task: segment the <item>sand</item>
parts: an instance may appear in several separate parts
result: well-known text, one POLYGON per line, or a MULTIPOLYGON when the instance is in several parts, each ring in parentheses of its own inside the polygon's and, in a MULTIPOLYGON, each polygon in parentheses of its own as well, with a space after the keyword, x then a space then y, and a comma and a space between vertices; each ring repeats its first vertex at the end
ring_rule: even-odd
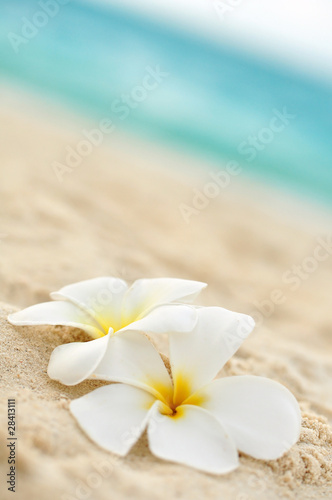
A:
MULTIPOLYGON (((2 136, 1 170, 0 277, 1 390, 0 453, 1 498, 65 500, 81 499, 106 500, 230 499, 234 500, 319 499, 332 498, 332 363, 331 322, 332 256, 315 267, 295 290, 282 278, 285 273, 313 254, 318 245, 317 238, 327 235, 323 221, 328 214, 314 215, 301 202, 290 204, 280 193, 255 187, 239 176, 186 225, 179 210, 180 203, 191 204, 194 188, 202 189, 209 180, 209 166, 198 167, 199 160, 185 160, 179 155, 164 154, 116 133, 99 147, 60 183, 51 168, 52 160, 63 161, 65 148, 81 140, 80 130, 86 123, 81 119, 58 114, 50 104, 15 99, 7 92, 8 107, 1 110, 2 136), (100 449, 82 433, 68 411, 69 401, 102 384, 94 381, 69 388, 47 378, 46 370, 50 354, 57 345, 85 337, 79 331, 58 327, 12 327, 6 320, 7 313, 47 299, 49 293, 68 283, 103 275, 116 275, 131 282, 137 278, 167 276, 201 280, 210 284, 199 302, 205 305, 217 305, 250 314, 278 288, 283 303, 275 305, 220 375, 243 374, 267 376, 286 385, 299 400, 303 413, 301 440, 283 458, 265 463, 242 455, 240 468, 229 475, 217 477, 156 459, 149 451, 145 435, 125 458, 119 458, 100 449), (17 496, 6 491, 7 453, 4 443, 7 436, 6 411, 7 398, 17 398, 17 496)), ((166 352, 166 338, 157 339, 159 350, 166 352)))

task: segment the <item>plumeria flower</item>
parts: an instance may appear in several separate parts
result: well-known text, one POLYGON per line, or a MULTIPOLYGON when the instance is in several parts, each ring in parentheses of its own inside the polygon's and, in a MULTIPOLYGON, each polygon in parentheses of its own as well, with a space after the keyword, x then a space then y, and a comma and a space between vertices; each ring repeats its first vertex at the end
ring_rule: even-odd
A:
POLYGON ((84 281, 66 286, 57 292, 50 294, 54 301, 35 305, 10 315, 8 319, 12 325, 61 325, 79 328, 85 331, 93 340, 86 342, 76 342, 58 346, 52 353, 48 368, 49 377, 67 385, 75 385, 88 378, 93 378, 105 356, 112 347, 115 337, 123 335, 127 330, 147 333, 190 332, 197 322, 197 313, 195 308, 183 304, 193 301, 206 284, 195 281, 165 278, 136 280, 130 288, 121 278, 103 277, 84 281))
POLYGON ((149 446, 153 454, 162 459, 187 465, 214 474, 228 473, 239 466, 238 450, 257 459, 271 460, 281 457, 299 438, 301 419, 298 403, 292 394, 281 384, 266 378, 254 376, 237 376, 213 379, 254 327, 252 318, 216 307, 197 309, 198 321, 192 333, 174 332, 169 333, 169 370, 165 365, 160 355, 146 337, 130 331, 116 337, 114 346, 107 354, 98 368, 97 378, 120 383, 105 385, 72 402, 70 406, 71 412, 87 435, 101 447, 120 456, 125 456, 147 427, 149 446))

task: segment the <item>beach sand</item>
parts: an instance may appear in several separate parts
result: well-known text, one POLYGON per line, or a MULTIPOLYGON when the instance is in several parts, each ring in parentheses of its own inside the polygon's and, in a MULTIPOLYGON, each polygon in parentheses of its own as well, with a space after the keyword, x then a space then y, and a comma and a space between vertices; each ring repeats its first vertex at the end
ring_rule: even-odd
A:
MULTIPOLYGON (((187 224, 182 217, 178 206, 192 203, 193 188, 202 189, 209 180, 209 168, 193 168, 191 175, 180 155, 166 156, 154 149, 150 156, 135 142, 116 133, 59 182, 50 166, 54 160, 63 161, 67 144, 74 146, 83 138, 73 121, 69 127, 49 104, 23 103, 7 94, 7 106, 2 109, 0 119, 2 124, 0 258, 1 406, 0 434, 2 443, 7 439, 6 398, 17 398, 17 500, 125 499, 150 500, 189 499, 233 500, 316 499, 332 498, 332 357, 331 299, 332 285, 332 256, 318 264, 300 283, 297 290, 283 276, 313 254, 319 244, 317 239, 327 234, 307 207, 286 202, 281 194, 255 187, 238 177, 187 224), (242 455, 240 468, 227 476, 215 476, 156 459, 149 451, 145 435, 126 458, 119 458, 98 448, 78 427, 68 411, 69 402, 102 384, 94 381, 69 388, 47 378, 46 369, 51 352, 57 345, 84 337, 79 331, 58 327, 13 327, 6 321, 7 313, 49 299, 49 293, 66 284, 103 275, 118 276, 130 282, 141 277, 178 277, 205 281, 209 286, 202 294, 199 304, 220 306, 256 316, 260 324, 220 374, 252 374, 269 377, 282 383, 292 391, 299 401, 303 412, 301 440, 280 460, 264 462, 242 455), (261 322, 257 307, 277 289, 283 303, 275 305, 261 322)), ((1 498, 14 498, 5 485, 8 468, 6 447, 0 446, 1 498)), ((165 337, 157 340, 159 350, 166 351, 165 337)))

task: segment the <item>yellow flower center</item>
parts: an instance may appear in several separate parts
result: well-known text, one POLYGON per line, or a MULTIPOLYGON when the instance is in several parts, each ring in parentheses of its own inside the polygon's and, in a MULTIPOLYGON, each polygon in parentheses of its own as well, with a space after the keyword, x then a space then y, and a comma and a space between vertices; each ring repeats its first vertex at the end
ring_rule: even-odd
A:
POLYGON ((98 316, 97 320, 100 325, 103 329, 104 331, 104 335, 108 334, 110 328, 112 328, 113 332, 115 333, 122 329, 126 327, 135 321, 135 319, 133 319, 127 318, 127 320, 120 323, 113 322, 107 319, 98 316))
POLYGON ((191 386, 189 378, 179 374, 176 375, 174 385, 171 389, 160 384, 153 384, 153 388, 159 393, 160 397, 157 398, 162 402, 161 413, 173 418, 179 418, 183 416, 184 410, 183 405, 190 405, 201 406, 205 399, 198 393, 192 393, 191 386))

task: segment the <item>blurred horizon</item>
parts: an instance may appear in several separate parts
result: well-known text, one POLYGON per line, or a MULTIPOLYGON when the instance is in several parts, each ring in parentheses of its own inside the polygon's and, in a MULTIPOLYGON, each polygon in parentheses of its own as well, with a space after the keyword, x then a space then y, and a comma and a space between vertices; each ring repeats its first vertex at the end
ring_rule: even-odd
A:
POLYGON ((1 36, 0 53, 3 78, 44 94, 74 110, 79 110, 95 120, 110 119, 121 129, 131 131, 140 136, 172 148, 176 147, 200 157, 224 162, 237 161, 246 174, 279 184, 331 205, 332 174, 330 158, 332 154, 332 88, 325 77, 314 67, 311 73, 277 59, 268 59, 258 52, 241 50, 240 45, 217 41, 189 30, 181 30, 181 21, 174 27, 167 18, 164 22, 150 10, 142 11, 142 6, 129 12, 132 2, 127 0, 122 10, 118 2, 71 2, 52 0, 47 9, 40 7, 44 3, 31 0, 14 0, 5 6, 4 15, 0 23, 1 36))
POLYGON ((173 3, 166 0, 142 0, 138 2, 134 0, 80 0, 80 1, 112 8, 117 7, 129 14, 133 12, 137 15, 168 26, 175 30, 184 32, 205 39, 218 45, 236 49, 244 54, 267 61, 273 58, 273 65, 293 71, 294 70, 321 81, 332 82, 332 66, 326 63, 332 56, 332 33, 331 29, 332 3, 328 0, 318 0, 314 3, 310 0, 268 0, 263 3, 259 0, 204 0, 179 0, 173 3))

